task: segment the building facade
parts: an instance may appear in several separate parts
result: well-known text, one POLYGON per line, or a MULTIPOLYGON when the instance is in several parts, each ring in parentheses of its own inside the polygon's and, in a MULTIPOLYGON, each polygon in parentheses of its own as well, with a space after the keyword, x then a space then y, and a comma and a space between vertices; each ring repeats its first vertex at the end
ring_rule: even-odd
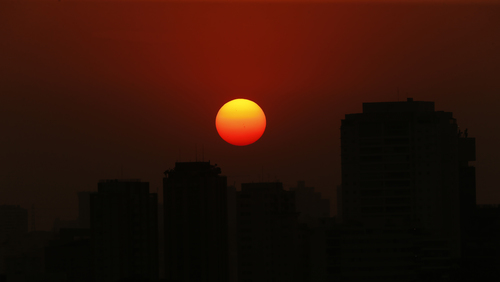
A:
POLYGON ((221 169, 209 162, 177 162, 174 168, 166 171, 164 181, 164 217, 165 273, 166 281, 185 282, 221 282, 228 281, 228 227, 227 204, 227 178, 221 175, 221 169))
MULTIPOLYGON (((462 241, 461 231, 475 203, 475 171, 467 162, 475 160, 475 145, 474 138, 469 138, 467 132, 461 132, 451 112, 435 111, 433 102, 414 101, 410 98, 403 102, 363 103, 363 113, 346 115, 341 124, 341 155, 342 183, 338 191, 338 216, 344 224, 358 224, 366 237, 358 239, 373 247, 373 258, 378 253, 386 255, 387 262, 384 267, 388 269, 396 267, 399 262, 405 261, 405 270, 398 279, 426 279, 433 275, 439 276, 453 268, 453 262, 460 258, 462 241), (385 248, 382 243, 387 237, 392 242, 405 241, 405 247, 395 248, 388 243, 385 248)), ((380 269, 382 266, 366 265, 365 269, 380 269)), ((381 275, 381 280, 390 281, 390 272, 385 277, 381 275)))
POLYGON ((157 194, 149 192, 149 183, 136 180, 104 180, 98 183, 98 192, 90 194, 90 226, 93 249, 94 267, 96 281, 116 281, 129 279, 154 281, 158 280, 158 235, 157 212, 157 194))
POLYGON ((303 269, 299 270, 298 255, 298 214, 295 208, 295 192, 284 190, 281 182, 271 182, 269 183, 243 183, 241 191, 237 192, 238 262, 238 281, 243 282, 264 281, 300 281, 299 276, 303 269))

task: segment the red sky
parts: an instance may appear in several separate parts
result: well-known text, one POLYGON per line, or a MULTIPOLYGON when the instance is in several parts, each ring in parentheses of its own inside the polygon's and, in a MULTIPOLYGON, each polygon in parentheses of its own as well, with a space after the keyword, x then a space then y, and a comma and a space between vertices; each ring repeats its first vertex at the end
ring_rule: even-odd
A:
POLYGON ((76 191, 97 189, 97 180, 106 178, 139 178, 151 182, 152 190, 160 189, 163 171, 174 166, 175 161, 195 160, 197 147, 199 161, 203 146, 204 158, 218 164, 231 183, 280 179, 288 188, 302 179, 331 198, 340 181, 339 134, 340 121, 345 114, 360 112, 363 102, 406 100, 407 96, 419 100, 435 101, 437 110, 452 111, 461 128, 468 128, 471 137, 477 137, 477 186, 479 203, 500 203, 497 178, 500 137, 497 114, 500 103, 500 5, 473 4, 321 3, 249 3, 93 2, 29 3, 1 2, 0 7, 0 147, 0 204, 37 205, 37 223, 48 230, 57 214, 66 219, 76 218, 76 191), (262 138, 250 147, 236 147, 226 143, 216 134, 215 115, 224 103, 235 98, 246 98, 257 102, 267 114, 267 128, 262 138))

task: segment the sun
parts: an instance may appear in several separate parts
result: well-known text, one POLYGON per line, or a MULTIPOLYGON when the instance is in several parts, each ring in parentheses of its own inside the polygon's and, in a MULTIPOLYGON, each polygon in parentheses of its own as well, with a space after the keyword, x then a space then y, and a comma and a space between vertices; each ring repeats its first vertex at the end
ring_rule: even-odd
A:
POLYGON ((218 112, 216 118, 216 127, 219 134, 223 140, 233 145, 240 146, 245 146, 256 142, 264 133, 266 126, 266 118, 264 113, 260 106, 254 102, 247 99, 234 99, 223 105, 218 112))

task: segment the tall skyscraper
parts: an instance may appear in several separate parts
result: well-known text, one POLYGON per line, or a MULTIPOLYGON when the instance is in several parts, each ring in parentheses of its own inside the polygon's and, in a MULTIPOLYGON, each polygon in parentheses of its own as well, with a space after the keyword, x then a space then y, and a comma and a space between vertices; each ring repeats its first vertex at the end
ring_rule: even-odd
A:
POLYGON ((149 183, 136 180, 104 180, 98 183, 98 192, 90 194, 90 214, 91 236, 93 243, 94 269, 96 281, 116 281, 124 279, 149 280, 153 281, 158 280, 158 235, 157 212, 157 194, 149 192, 149 183))
MULTIPOLYGON (((414 101, 410 98, 403 102, 363 103, 363 113, 346 115, 341 125, 341 153, 342 183, 338 192, 339 206, 338 215, 344 223, 356 222, 371 230, 380 230, 381 234, 391 234, 392 241, 396 241, 406 236, 394 235, 399 233, 404 234, 406 230, 423 235, 414 237, 413 242, 415 259, 420 270, 436 268, 449 268, 449 262, 460 257, 461 251, 461 230, 466 218, 466 214, 474 208, 475 200, 474 169, 467 164, 475 158, 475 139, 468 137, 467 130, 463 132, 459 130, 457 123, 451 112, 435 111, 433 102, 414 101)), ((401 255, 392 248, 393 258, 401 255)), ((379 244, 375 249, 380 251, 384 246, 379 244)))
POLYGON ((177 162, 174 169, 166 170, 164 181, 164 216, 165 222, 164 226, 165 242, 165 276, 167 281, 186 282, 221 282, 228 281, 228 227, 227 204, 227 178, 220 175, 222 169, 207 162, 177 162))
POLYGON ((298 214, 295 209, 295 192, 284 190, 281 182, 271 182, 269 183, 244 183, 240 192, 237 192, 238 252, 238 281, 242 282, 263 281, 298 281, 298 238, 298 214))

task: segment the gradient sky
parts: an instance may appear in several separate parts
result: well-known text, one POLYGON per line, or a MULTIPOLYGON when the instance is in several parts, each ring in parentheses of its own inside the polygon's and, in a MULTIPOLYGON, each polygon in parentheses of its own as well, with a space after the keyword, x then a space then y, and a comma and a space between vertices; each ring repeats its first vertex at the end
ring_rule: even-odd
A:
POLYGON ((333 200, 340 178, 339 126, 344 114, 360 112, 363 102, 396 101, 412 97, 416 100, 435 101, 437 110, 451 111, 461 127, 477 138, 477 191, 479 203, 500 203, 497 175, 500 156, 499 110, 500 102, 500 5, 486 4, 409 3, 298 3, 279 3, 107 2, 0 2, 0 204, 19 204, 28 209, 33 202, 37 209, 37 225, 49 230, 56 215, 64 219, 76 218, 76 191, 96 190, 98 180, 108 178, 140 178, 151 183, 151 191, 160 190, 164 170, 174 167, 175 161, 192 161, 203 158, 219 165, 231 184, 252 181, 281 180, 287 188, 303 179, 333 200), (215 128, 215 117, 221 105, 234 98, 245 98, 258 102, 267 116, 267 128, 262 138, 253 145, 242 147, 230 146, 219 137, 215 128))

